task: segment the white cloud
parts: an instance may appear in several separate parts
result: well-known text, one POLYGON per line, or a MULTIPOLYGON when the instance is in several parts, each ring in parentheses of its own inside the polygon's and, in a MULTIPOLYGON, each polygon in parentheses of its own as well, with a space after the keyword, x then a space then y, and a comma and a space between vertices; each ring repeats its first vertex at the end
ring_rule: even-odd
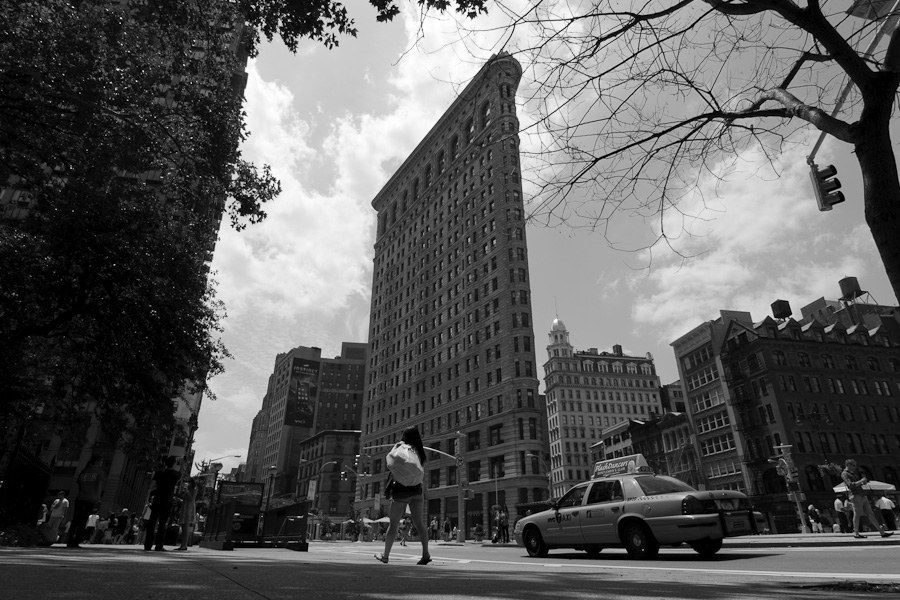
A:
MULTIPOLYGON (((672 340, 704 321, 715 319, 721 309, 750 311, 757 321, 770 313, 770 304, 777 299, 789 300, 798 319, 801 307, 821 296, 837 297, 837 281, 846 274, 864 275, 872 271, 873 244, 865 227, 856 227, 849 234, 841 230, 839 218, 818 212, 810 187, 805 161, 799 150, 785 154, 774 165, 780 176, 760 177, 763 155, 751 151, 740 158, 747 170, 732 174, 724 184, 711 178, 702 184, 702 193, 688 200, 683 209, 702 218, 685 224, 685 229, 697 237, 681 236, 676 245, 680 250, 693 256, 685 261, 671 252, 655 252, 650 273, 637 275, 637 295, 632 313, 637 325, 657 330, 661 337, 672 340)), ((680 223, 673 219, 669 225, 680 223)))

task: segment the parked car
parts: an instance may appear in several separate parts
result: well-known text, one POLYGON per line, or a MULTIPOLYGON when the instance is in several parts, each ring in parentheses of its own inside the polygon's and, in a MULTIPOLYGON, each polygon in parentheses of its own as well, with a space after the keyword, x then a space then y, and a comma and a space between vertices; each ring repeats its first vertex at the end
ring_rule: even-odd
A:
POLYGON ((574 486, 561 498, 552 502, 549 509, 520 519, 514 530, 516 544, 524 546, 531 557, 545 556, 550 549, 571 548, 597 555, 605 547, 624 547, 631 557, 641 559, 656 557, 661 545, 687 544, 703 557, 710 557, 721 549, 724 538, 758 533, 766 526, 763 515, 753 510, 749 498, 741 492, 726 490, 700 491, 677 479, 652 473, 642 455, 631 455, 621 458, 597 462, 592 480, 574 486))

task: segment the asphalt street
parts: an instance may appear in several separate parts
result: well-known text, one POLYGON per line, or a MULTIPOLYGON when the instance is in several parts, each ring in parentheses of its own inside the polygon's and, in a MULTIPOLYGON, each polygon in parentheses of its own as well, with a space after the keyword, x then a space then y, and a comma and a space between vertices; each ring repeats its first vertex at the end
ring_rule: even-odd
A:
POLYGON ((238 549, 228 552, 194 548, 186 552, 145 552, 135 546, 89 546, 75 551, 59 546, 48 548, 0 548, 0 598, 74 600, 188 599, 194 600, 371 599, 469 600, 479 598, 559 600, 568 599, 794 598, 809 599, 842 598, 883 597, 900 597, 900 540, 876 538, 857 540, 843 536, 759 536, 729 540, 717 557, 704 561, 688 548, 663 548, 657 561, 633 561, 621 550, 605 549, 599 558, 589 558, 584 552, 552 551, 546 558, 530 559, 520 547, 485 544, 432 544, 433 564, 417 566, 421 546, 415 542, 405 547, 395 545, 390 564, 381 564, 372 557, 383 549, 381 543, 351 542, 312 543, 308 552, 268 548, 238 549))

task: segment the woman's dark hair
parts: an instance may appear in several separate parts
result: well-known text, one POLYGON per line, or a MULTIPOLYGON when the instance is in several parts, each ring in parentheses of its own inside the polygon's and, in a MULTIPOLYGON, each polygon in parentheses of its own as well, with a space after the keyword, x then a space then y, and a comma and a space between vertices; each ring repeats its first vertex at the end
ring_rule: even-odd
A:
POLYGON ((417 427, 409 427, 404 430, 401 436, 401 441, 410 445, 415 449, 423 466, 426 464, 426 456, 422 439, 417 427))

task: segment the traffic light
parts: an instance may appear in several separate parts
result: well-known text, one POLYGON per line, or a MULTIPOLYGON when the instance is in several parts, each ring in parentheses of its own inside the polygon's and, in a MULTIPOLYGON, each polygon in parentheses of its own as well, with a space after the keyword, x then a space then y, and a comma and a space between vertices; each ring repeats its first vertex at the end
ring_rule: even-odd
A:
POLYGON ((832 210, 833 205, 843 202, 845 199, 843 194, 837 191, 841 186, 840 182, 835 176, 837 172, 833 165, 829 165, 820 170, 815 163, 810 163, 811 172, 810 176, 815 194, 819 211, 828 211, 832 210))

